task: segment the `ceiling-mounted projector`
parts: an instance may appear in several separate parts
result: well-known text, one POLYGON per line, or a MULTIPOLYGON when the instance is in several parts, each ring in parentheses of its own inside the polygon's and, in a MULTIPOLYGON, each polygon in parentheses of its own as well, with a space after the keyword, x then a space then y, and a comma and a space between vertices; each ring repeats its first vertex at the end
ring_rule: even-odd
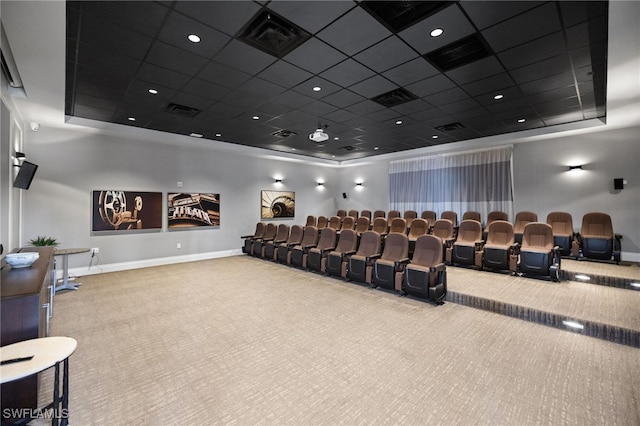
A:
POLYGON ((326 141, 329 137, 328 133, 323 132, 325 131, 321 128, 316 129, 313 133, 309 134, 309 139, 315 142, 322 142, 326 141))

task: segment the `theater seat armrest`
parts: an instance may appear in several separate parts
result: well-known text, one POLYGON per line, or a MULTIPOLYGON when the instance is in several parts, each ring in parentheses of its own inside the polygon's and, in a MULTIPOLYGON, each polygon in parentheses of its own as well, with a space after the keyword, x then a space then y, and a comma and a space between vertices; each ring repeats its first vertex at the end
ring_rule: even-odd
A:
POLYGON ((519 243, 515 243, 510 246, 510 253, 513 254, 518 254, 520 250, 520 245, 519 243))
POLYGON ((378 259, 381 257, 381 254, 376 254, 374 255, 373 255, 366 257, 366 260, 369 261, 373 260, 378 259))
POLYGON ((444 271, 445 269, 446 268, 444 263, 440 263, 430 267, 430 272, 435 272, 444 271))
POLYGON ((352 255, 356 253, 356 250, 349 250, 351 251, 347 251, 343 252, 343 255, 352 255))
POLYGON ((475 242, 475 250, 477 251, 481 250, 484 246, 485 242, 484 240, 480 240, 475 242))

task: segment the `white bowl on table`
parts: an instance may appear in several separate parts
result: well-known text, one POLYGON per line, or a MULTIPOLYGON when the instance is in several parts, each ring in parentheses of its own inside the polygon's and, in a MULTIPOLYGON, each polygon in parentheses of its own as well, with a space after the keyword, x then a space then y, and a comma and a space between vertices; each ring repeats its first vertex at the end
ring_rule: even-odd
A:
POLYGON ((20 252, 18 253, 10 253, 5 255, 5 261, 14 268, 21 268, 30 267, 39 257, 39 252, 20 252))

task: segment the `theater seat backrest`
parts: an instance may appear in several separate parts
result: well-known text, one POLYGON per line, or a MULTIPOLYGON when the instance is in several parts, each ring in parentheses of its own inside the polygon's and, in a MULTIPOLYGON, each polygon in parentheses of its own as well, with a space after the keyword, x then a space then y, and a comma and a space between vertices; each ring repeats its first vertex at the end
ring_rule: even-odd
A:
POLYGON ((614 237, 614 235, 611 218, 608 214, 604 213, 592 212, 593 213, 588 213, 583 216, 582 226, 580 234, 584 238, 599 238, 610 239, 614 237))
POLYGON ((551 226, 545 223, 539 222, 529 222, 524 228, 522 243, 522 251, 535 250, 539 250, 548 252, 552 250, 554 245, 553 236, 553 232, 551 226))
POLYGON ((413 256, 411 263, 415 265, 419 265, 427 267, 441 263, 443 258, 443 244, 441 238, 431 235, 422 235, 417 238, 413 256))

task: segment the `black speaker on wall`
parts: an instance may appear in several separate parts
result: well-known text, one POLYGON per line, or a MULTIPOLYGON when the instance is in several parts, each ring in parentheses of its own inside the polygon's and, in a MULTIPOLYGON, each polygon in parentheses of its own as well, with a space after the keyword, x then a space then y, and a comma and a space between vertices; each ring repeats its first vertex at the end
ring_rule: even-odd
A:
POLYGON ((615 178, 614 181, 614 189, 616 190, 620 190, 624 189, 624 182, 623 178, 615 178))
POLYGON ((342 197, 343 195, 343 199, 347 199, 347 193, 345 192, 343 192, 342 197))

